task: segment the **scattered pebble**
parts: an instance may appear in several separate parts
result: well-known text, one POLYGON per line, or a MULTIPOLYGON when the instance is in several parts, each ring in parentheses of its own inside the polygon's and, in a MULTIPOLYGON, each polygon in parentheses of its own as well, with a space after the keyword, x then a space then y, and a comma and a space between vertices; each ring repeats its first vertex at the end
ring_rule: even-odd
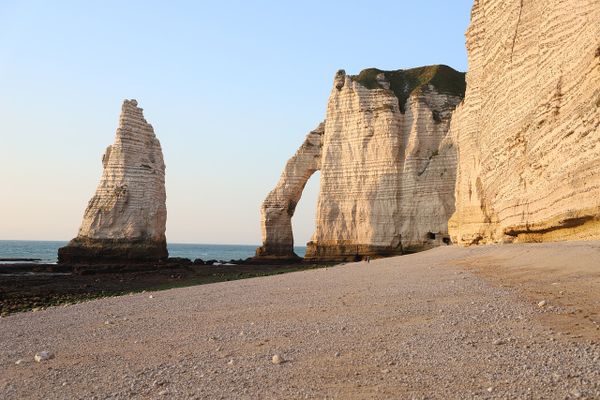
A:
POLYGON ((272 359, 272 363, 277 365, 283 363, 283 361, 284 361, 282 357, 276 354, 277 355, 273 355, 272 359))
MULTIPOLYGON (((95 386, 93 377, 105 372, 114 377, 114 382, 107 381, 97 397, 116 398, 124 397, 189 398, 194 395, 209 398, 257 397, 268 391, 277 397, 322 398, 332 392, 320 382, 338 379, 348 388, 363 387, 364 393, 383 398, 398 387, 407 388, 415 398, 451 396, 467 387, 464 396, 478 398, 596 398, 600 385, 597 381, 597 366, 600 361, 600 345, 582 340, 576 341, 537 322, 540 313, 548 313, 555 300, 545 294, 537 294, 541 308, 535 309, 535 297, 529 303, 515 299, 512 289, 497 288, 469 276, 465 286, 451 289, 436 282, 425 285, 409 268, 408 279, 393 279, 388 276, 369 275, 369 291, 360 285, 351 300, 357 313, 320 314, 321 310, 337 310, 339 299, 350 289, 319 281, 315 289, 331 291, 335 296, 314 296, 295 315, 296 305, 282 309, 278 303, 264 309, 261 297, 259 312, 247 316, 259 322, 244 320, 236 308, 225 313, 207 313, 201 324, 189 323, 189 293, 182 293, 178 301, 165 306, 166 317, 158 316, 163 304, 153 304, 149 314, 136 314, 137 305, 115 309, 111 315, 104 309, 90 308, 91 316, 82 320, 84 337, 65 340, 57 336, 45 344, 25 329, 15 341, 20 345, 11 349, 5 360, 18 381, 41 393, 62 392, 67 397, 87 385, 95 386), (143 372, 108 370, 123 361, 97 358, 97 343, 105 338, 118 341, 145 363, 143 372), (176 346, 155 359, 154 332, 148 335, 147 327, 165 321, 182 323, 169 328, 181 329, 176 346), (62 373, 62 348, 80 352, 82 373, 73 378, 73 386, 62 373), (31 345, 34 351, 55 350, 61 357, 42 365, 31 363, 31 345), (438 375, 452 377, 443 382, 420 373, 430 368, 438 375), (289 324, 289 317, 301 318, 311 314, 306 324, 289 324), (426 322, 404 318, 423 313, 431 319, 426 322), (424 307, 426 300, 446 297, 457 302, 433 302, 424 307), (465 365, 465 371, 447 371, 449 365, 465 365), (84 329, 89 319, 101 329, 84 329), (561 340, 561 345, 548 341, 552 335, 561 340), (404 293, 415 293, 412 301, 405 300, 404 293), (369 338, 369 347, 360 346, 363 338, 369 338), (132 324, 124 323, 124 315, 131 315, 132 324), (200 349, 192 348, 196 340, 203 343, 200 349), (376 314, 369 305, 380 303, 376 314), (344 348, 344 361, 339 349, 344 348)), ((54 310, 45 315, 29 315, 34 321, 44 316, 40 329, 53 333, 63 326, 70 326, 72 313, 95 304, 76 306, 63 317, 57 316, 54 310)), ((266 279, 267 287, 279 292, 281 281, 266 279)), ((581 323, 581 328, 596 329, 591 318, 600 319, 591 314, 589 319, 581 323)), ((388 273, 397 278, 406 272, 389 267, 388 273)), ((555 308, 566 313, 576 309, 576 304, 555 308)), ((17 388, 13 390, 7 398, 19 398, 17 388)), ((250 281, 236 284, 246 288, 250 281)), ((587 315, 588 310, 580 310, 581 316, 587 315)), ((252 305, 257 300, 248 295, 252 305)), ((446 269, 438 272, 445 277, 446 269)))
POLYGON ((154 298, 153 295, 149 295, 148 297, 149 299, 153 299, 154 298))
POLYGON ((573 398, 577 399, 582 397, 582 395, 580 391, 576 389, 573 389, 570 393, 573 398))
POLYGON ((544 300, 543 300, 538 303, 538 307, 542 308, 542 307, 546 306, 547 302, 544 300))
POLYGON ((34 359, 37 362, 41 362, 49 360, 54 358, 54 354, 48 351, 42 351, 42 352, 35 354, 34 359))

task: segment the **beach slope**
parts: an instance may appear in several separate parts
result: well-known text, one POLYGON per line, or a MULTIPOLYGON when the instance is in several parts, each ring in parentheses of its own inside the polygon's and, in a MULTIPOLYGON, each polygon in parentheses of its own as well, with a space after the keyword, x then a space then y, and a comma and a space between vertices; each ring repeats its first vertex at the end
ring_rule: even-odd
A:
POLYGON ((600 242, 571 242, 462 248, 444 247, 417 254, 273 276, 124 296, 12 315, 0 319, 0 396, 4 399, 119 398, 249 398, 337 398, 346 399, 429 398, 600 398, 600 242), (45 350, 54 353, 54 359, 37 363, 33 355, 45 350))

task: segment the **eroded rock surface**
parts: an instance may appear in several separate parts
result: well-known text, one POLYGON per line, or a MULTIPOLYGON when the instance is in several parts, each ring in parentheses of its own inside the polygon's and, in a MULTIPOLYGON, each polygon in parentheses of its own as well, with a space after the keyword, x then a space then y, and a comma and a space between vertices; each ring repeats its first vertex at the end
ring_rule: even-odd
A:
POLYGON ((108 147, 102 159, 103 173, 95 194, 89 202, 77 237, 59 251, 59 263, 77 262, 144 261, 155 261, 168 257, 165 235, 166 217, 165 166, 159 140, 155 136, 152 126, 144 119, 143 110, 137 106, 137 100, 125 100, 122 106, 122 110, 114 144, 108 147))
POLYGON ((369 255, 388 255, 421 250, 441 244, 447 239, 447 220, 454 210, 454 187, 456 158, 455 149, 447 136, 452 111, 462 99, 464 92, 464 75, 445 66, 431 66, 422 68, 386 72, 374 69, 364 70, 359 76, 349 76, 341 72, 337 74, 328 104, 321 164, 321 187, 317 208, 316 230, 307 249, 307 259, 330 260, 352 259, 369 255))
POLYGON ((263 206, 263 246, 257 250, 257 256, 292 256, 293 237, 290 220, 305 183, 315 170, 321 169, 320 191, 317 209, 316 231, 308 245, 306 258, 312 260, 346 260, 369 255, 388 255, 425 249, 448 241, 447 222, 454 209, 454 191, 456 151, 447 134, 452 113, 464 94, 464 75, 445 66, 432 66, 409 70, 387 71, 369 69, 356 76, 349 76, 342 69, 336 74, 327 109, 326 121, 319 134, 319 145, 306 150, 306 142, 289 162, 275 190, 269 194, 263 206))
POLYGON ((521 241, 540 241, 600 238, 600 3, 596 0, 550 0, 542 2, 515 0, 476 0, 472 12, 472 21, 466 36, 469 60, 468 86, 465 101, 454 114, 451 131, 458 145, 459 156, 456 191, 456 211, 450 222, 450 231, 453 241, 464 244, 521 241))
POLYGON ((303 143, 291 159, 287 162, 277 185, 269 194, 263 203, 261 209, 261 225, 263 240, 263 245, 257 249, 255 257, 265 259, 294 259, 298 258, 293 249, 294 241, 291 220, 303 190, 308 180, 320 167, 320 161, 324 123, 321 123, 317 128, 309 133, 303 143))

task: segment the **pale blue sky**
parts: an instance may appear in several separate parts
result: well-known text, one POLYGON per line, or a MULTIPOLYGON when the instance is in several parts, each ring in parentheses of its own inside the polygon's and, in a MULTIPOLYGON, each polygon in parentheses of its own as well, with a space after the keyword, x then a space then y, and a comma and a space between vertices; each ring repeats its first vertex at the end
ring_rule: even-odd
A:
MULTIPOLYGON (((335 71, 341 68, 352 74, 366 68, 395 69, 442 63, 466 71, 464 33, 468 25, 472 0, 364 1, 96 1, 5 1, 0 2, 0 239, 66 240, 75 236, 85 208, 100 178, 103 149, 113 142, 122 99, 136 97, 161 142, 167 167, 167 239, 172 242, 254 244, 260 243, 259 206, 265 196, 277 182, 282 167, 303 140, 305 134, 322 120, 335 71)), ((318 182, 312 177, 293 220, 297 245, 304 245, 313 231, 318 182)))

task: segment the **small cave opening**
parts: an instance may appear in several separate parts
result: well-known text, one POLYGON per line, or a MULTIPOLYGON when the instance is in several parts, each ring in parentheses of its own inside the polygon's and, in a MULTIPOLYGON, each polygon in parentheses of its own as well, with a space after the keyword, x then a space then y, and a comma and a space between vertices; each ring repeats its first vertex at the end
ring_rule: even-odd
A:
POLYGON ((436 238, 436 234, 431 232, 429 232, 426 234, 426 238, 429 240, 435 240, 436 238))

